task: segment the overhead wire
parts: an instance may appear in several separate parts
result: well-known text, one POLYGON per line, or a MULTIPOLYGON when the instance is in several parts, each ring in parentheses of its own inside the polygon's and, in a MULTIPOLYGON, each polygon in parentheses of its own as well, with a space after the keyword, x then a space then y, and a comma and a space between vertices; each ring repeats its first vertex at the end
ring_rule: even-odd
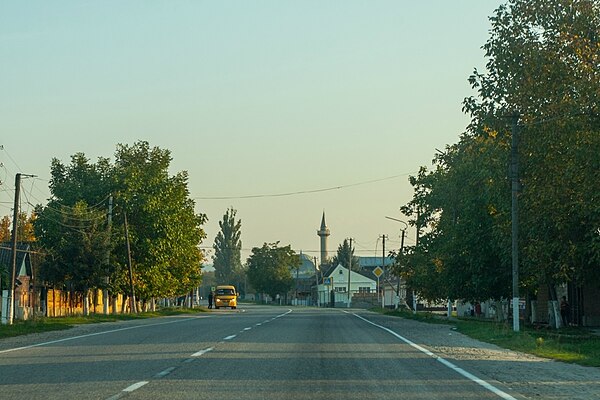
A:
POLYGON ((241 199, 264 198, 283 197, 324 192, 343 189, 389 180, 395 179, 417 173, 417 171, 410 172, 387 177, 354 183, 349 184, 317 189, 305 190, 280 193, 270 193, 247 195, 223 196, 198 196, 192 198, 196 200, 224 200, 241 199))

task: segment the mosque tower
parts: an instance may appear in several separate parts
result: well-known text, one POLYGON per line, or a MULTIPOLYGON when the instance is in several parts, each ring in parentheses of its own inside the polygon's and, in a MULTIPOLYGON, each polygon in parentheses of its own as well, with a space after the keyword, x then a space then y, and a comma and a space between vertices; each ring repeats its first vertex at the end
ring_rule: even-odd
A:
POLYGON ((323 265, 327 263, 328 259, 327 239, 330 234, 330 231, 325 222, 325 213, 323 212, 322 220, 321 224, 320 229, 317 234, 320 238, 320 244, 321 258, 320 265, 323 265))

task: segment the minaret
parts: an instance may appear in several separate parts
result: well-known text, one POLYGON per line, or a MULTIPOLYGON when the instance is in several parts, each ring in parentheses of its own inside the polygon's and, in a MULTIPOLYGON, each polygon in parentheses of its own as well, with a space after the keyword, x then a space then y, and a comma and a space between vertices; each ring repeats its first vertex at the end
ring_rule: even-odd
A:
POLYGON ((330 230, 327 227, 325 221, 325 213, 323 212, 322 220, 320 230, 316 232, 320 239, 321 262, 320 265, 327 263, 328 257, 327 242, 327 238, 330 234, 330 230))

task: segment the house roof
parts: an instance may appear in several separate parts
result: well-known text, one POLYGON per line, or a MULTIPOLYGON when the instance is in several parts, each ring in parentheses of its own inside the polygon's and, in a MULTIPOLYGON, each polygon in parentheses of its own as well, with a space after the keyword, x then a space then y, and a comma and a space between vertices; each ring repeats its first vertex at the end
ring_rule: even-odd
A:
POLYGON ((394 259, 390 257, 384 257, 386 258, 378 257, 368 257, 361 256, 359 259, 359 264, 360 268, 364 268, 373 269, 378 266, 382 268, 382 260, 386 266, 390 266, 394 263, 394 259))
MULTIPOLYGON (((365 278, 371 281, 375 281, 373 276, 371 272, 369 271, 354 271, 353 269, 352 273, 355 274, 360 275, 365 278)), ((331 277, 335 271, 338 267, 347 271, 347 268, 340 264, 339 263, 336 267, 331 267, 324 273, 323 277, 331 277)))
MULTIPOLYGON (((32 276, 31 264, 31 260, 29 252, 30 248, 30 244, 25 242, 17 243, 16 268, 16 275, 21 276, 25 274, 29 276, 32 276)), ((0 267, 4 268, 8 271, 10 271, 12 264, 12 243, 6 242, 0 242, 0 267)))

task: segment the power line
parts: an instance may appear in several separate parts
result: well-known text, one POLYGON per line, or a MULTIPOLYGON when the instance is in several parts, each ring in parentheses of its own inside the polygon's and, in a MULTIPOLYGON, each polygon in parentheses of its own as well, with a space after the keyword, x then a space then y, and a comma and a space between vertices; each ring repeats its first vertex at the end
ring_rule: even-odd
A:
POLYGON ((219 196, 195 197, 192 199, 201 200, 221 200, 242 199, 261 198, 284 197, 306 194, 318 193, 323 192, 337 190, 374 183, 411 175, 418 172, 414 171, 410 172, 382 178, 350 184, 318 189, 298 191, 281 193, 247 195, 225 196, 219 196))

